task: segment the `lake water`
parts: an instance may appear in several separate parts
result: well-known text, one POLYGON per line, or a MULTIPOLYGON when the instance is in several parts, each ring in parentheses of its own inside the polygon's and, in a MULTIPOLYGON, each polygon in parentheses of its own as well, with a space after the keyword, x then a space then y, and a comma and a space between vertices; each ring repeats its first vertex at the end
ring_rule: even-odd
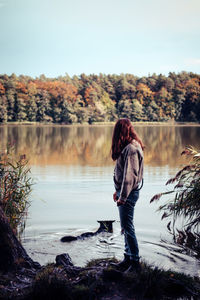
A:
MULTIPOLYGON (((16 153, 26 153, 30 161, 32 176, 35 183, 31 197, 31 205, 26 227, 22 241, 25 248, 31 257, 42 264, 55 261, 55 256, 62 253, 69 253, 75 265, 84 266, 86 262, 94 258, 110 257, 123 258, 123 237, 120 233, 118 210, 112 199, 113 189, 113 174, 114 164, 110 157, 110 149, 113 126, 16 126, 6 125, 0 127, 0 149, 3 149, 8 141, 15 141, 16 153), (70 243, 61 243, 60 238, 65 235, 78 235, 87 231, 95 231, 98 227, 97 220, 115 220, 112 234, 102 234, 83 240, 74 241, 70 243)), ((145 155, 144 186, 140 193, 140 197, 135 208, 135 225, 142 259, 157 266, 200 276, 200 263, 195 258, 184 253, 181 248, 173 244, 171 236, 165 227, 169 220, 161 221, 161 214, 155 211, 164 200, 151 204, 149 203, 152 196, 166 189, 165 184, 168 179, 173 176, 185 161, 180 154, 186 145, 192 145, 200 149, 200 126, 152 126, 134 126, 146 145, 145 155)))

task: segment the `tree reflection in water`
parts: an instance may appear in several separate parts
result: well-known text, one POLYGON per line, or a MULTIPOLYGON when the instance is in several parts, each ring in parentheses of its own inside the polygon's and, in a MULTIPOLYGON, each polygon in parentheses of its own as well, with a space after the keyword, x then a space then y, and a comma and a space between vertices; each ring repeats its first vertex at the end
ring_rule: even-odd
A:
MULTIPOLYGON (((15 145, 16 153, 25 153, 29 156, 31 165, 79 165, 102 166, 112 165, 113 163, 110 157, 110 151, 113 126, 54 126, 50 125, 32 126, 16 126, 8 125, 0 127, 0 146, 2 150, 8 141, 14 141, 15 145)), ((190 145, 199 148, 200 144, 199 140, 200 132, 200 127, 196 126, 137 126, 136 129, 146 146, 145 155, 145 164, 151 166, 164 166, 162 165, 176 166, 180 165, 183 158, 179 155, 185 146, 190 145)))

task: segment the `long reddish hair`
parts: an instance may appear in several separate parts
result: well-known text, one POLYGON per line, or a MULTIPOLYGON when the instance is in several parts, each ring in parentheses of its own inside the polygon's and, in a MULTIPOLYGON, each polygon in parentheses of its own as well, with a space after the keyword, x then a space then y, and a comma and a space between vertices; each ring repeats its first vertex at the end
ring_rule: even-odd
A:
POLYGON ((123 149, 134 139, 141 145, 142 149, 144 149, 144 145, 139 137, 136 132, 130 120, 126 118, 122 118, 117 121, 114 128, 112 139, 111 155, 113 160, 115 161, 120 155, 123 149))

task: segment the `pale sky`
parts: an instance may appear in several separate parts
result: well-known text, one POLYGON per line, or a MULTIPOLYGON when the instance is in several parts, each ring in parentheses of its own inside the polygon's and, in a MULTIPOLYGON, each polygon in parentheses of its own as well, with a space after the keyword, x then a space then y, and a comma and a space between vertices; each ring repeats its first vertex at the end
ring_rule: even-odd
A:
POLYGON ((152 73, 168 75, 169 72, 179 72, 184 71, 200 73, 200 0, 88 0, 0 0, 0 74, 30 75, 34 77, 44 74, 48 77, 56 77, 67 73, 71 76, 83 74, 112 74, 129 73, 139 76, 147 76, 152 73))

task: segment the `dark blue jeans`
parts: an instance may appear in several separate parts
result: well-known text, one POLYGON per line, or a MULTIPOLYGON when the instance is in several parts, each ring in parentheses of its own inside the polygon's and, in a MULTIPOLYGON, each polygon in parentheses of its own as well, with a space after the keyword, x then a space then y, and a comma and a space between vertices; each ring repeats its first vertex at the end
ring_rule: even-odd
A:
MULTIPOLYGON (((121 228, 124 233, 125 245, 125 254, 129 256, 131 260, 139 261, 139 251, 137 239, 135 234, 135 230, 133 222, 134 214, 134 208, 137 201, 139 197, 139 191, 132 191, 129 195, 127 199, 125 204, 118 207, 119 209, 119 214, 120 218, 121 228)), ((121 192, 117 192, 117 196, 119 197, 120 193, 121 192)))

